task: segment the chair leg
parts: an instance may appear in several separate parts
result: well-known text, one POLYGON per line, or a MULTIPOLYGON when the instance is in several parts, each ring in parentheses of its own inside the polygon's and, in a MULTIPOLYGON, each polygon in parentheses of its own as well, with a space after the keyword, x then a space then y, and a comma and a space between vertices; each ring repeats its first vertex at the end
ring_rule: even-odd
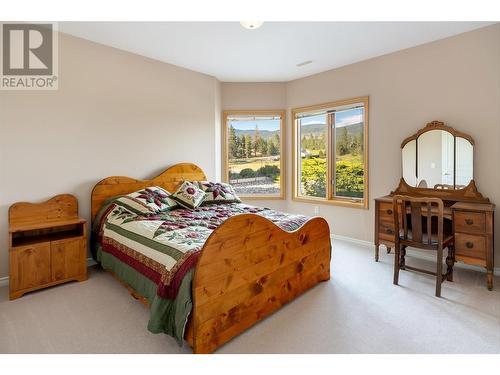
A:
POLYGON ((376 245, 375 248, 375 262, 378 262, 379 260, 379 245, 376 245))
POLYGON ((387 250, 387 254, 390 254, 391 252, 391 248, 389 247, 388 246, 386 252, 387 250))
POLYGON ((402 245, 399 254, 400 254, 399 259, 399 265, 400 269, 406 270, 405 269, 405 263, 406 249, 406 245, 403 246, 402 245))
POLYGON ((393 283, 394 285, 398 285, 399 277, 399 272, 400 266, 399 262, 400 254, 400 247, 399 243, 396 243, 394 248, 395 252, 394 259, 394 276, 393 283))
POLYGON ((436 282, 436 297, 441 297, 441 286, 443 278, 442 273, 442 262, 443 250, 441 246, 437 251, 437 261, 436 282))
POLYGON ((453 275, 454 257, 454 246, 449 246, 448 249, 448 255, 446 259, 447 269, 447 274, 446 272, 447 277, 447 281, 453 282, 453 275))

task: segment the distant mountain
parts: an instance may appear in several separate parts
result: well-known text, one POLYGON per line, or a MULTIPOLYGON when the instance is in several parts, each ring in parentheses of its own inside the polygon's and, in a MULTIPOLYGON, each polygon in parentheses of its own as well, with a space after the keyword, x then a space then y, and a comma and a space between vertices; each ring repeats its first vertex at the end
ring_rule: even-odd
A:
MULTIPOLYGON (((327 130, 325 125, 320 123, 311 123, 301 127, 301 135, 313 135, 315 136, 326 132, 327 130)), ((350 135, 357 135, 363 131, 363 123, 357 123, 346 127, 350 135)), ((263 138, 267 140, 274 136, 275 134, 279 134, 279 130, 274 131, 264 130, 259 130, 259 135, 263 138)), ((254 136, 254 129, 244 130, 239 129, 235 129, 235 134, 238 136, 247 135, 254 136)))
MULTIPOLYGON (((313 135, 326 134, 327 130, 326 126, 324 124, 316 123, 310 123, 312 124, 303 125, 301 128, 301 136, 308 135, 308 136, 313 135)), ((355 124, 346 127, 349 135, 356 135, 363 132, 363 122, 355 124)), ((341 129, 343 128, 338 128, 341 129)))
POLYGON ((300 127, 301 136, 308 135, 313 135, 315 136, 324 133, 325 135, 327 131, 327 127, 325 124, 317 123, 312 123, 310 124, 304 125, 300 127))
MULTIPOLYGON (((279 134, 279 130, 274 131, 264 130, 260 130, 259 128, 259 133, 260 137, 266 140, 270 139, 272 137, 276 134, 279 134)), ((239 129, 235 129, 235 135, 239 137, 245 135, 250 135, 253 139, 254 133, 254 129, 244 130, 239 129)))

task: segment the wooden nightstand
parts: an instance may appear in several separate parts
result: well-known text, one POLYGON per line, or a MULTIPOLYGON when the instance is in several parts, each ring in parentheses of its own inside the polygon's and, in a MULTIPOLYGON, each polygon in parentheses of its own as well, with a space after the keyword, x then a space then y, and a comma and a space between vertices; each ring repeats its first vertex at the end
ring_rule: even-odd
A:
POLYGON ((21 202, 13 204, 9 209, 9 277, 10 299, 16 299, 28 292, 74 280, 83 281, 87 279, 87 246, 86 221, 78 216, 78 202, 75 196, 66 194, 56 196, 44 203, 33 203, 21 202))

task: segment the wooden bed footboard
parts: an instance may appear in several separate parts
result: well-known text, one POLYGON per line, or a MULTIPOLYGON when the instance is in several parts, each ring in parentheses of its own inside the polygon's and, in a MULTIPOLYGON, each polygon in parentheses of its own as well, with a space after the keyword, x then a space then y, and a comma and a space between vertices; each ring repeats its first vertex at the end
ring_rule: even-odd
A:
MULTIPOLYGON (((186 327, 185 338, 195 353, 211 353, 226 342, 244 331, 305 291, 320 282, 330 278, 330 263, 331 253, 330 232, 327 222, 321 218, 312 218, 294 232, 286 232, 264 217, 253 214, 242 214, 230 218, 212 232, 206 242, 196 266, 192 289, 193 309, 186 327)), ((93 188, 91 200, 91 212, 93 220, 107 199, 132 192, 150 186, 160 186, 172 192, 185 180, 206 181, 205 173, 197 166, 191 163, 183 163, 172 166, 151 180, 139 180, 128 177, 114 176, 103 179, 93 188)), ((136 299, 148 306, 147 300, 126 284, 122 282, 136 299)))
POLYGON ((322 281, 329 280, 330 272, 331 246, 329 226, 323 218, 312 218, 300 228, 293 232, 286 232, 267 219, 253 214, 243 214, 230 218, 214 231, 205 244, 196 268, 193 283, 193 308, 191 319, 192 346, 195 353, 210 353, 229 340, 272 313, 305 291, 322 281))

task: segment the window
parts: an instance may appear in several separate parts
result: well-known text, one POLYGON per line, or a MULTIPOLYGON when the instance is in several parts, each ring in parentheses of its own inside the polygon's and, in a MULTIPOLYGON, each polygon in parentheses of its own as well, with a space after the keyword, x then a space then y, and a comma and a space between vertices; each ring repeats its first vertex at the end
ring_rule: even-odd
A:
POLYGON ((223 145, 222 149, 223 173, 224 181, 228 181, 232 185, 239 196, 246 198, 283 199, 285 187, 284 168, 284 146, 282 140, 284 140, 284 127, 285 111, 229 111, 223 112, 223 122, 222 133, 223 145))
POLYGON ((363 208, 368 208, 368 97, 362 97, 292 110, 293 132, 293 199, 300 201, 311 201, 363 208))

